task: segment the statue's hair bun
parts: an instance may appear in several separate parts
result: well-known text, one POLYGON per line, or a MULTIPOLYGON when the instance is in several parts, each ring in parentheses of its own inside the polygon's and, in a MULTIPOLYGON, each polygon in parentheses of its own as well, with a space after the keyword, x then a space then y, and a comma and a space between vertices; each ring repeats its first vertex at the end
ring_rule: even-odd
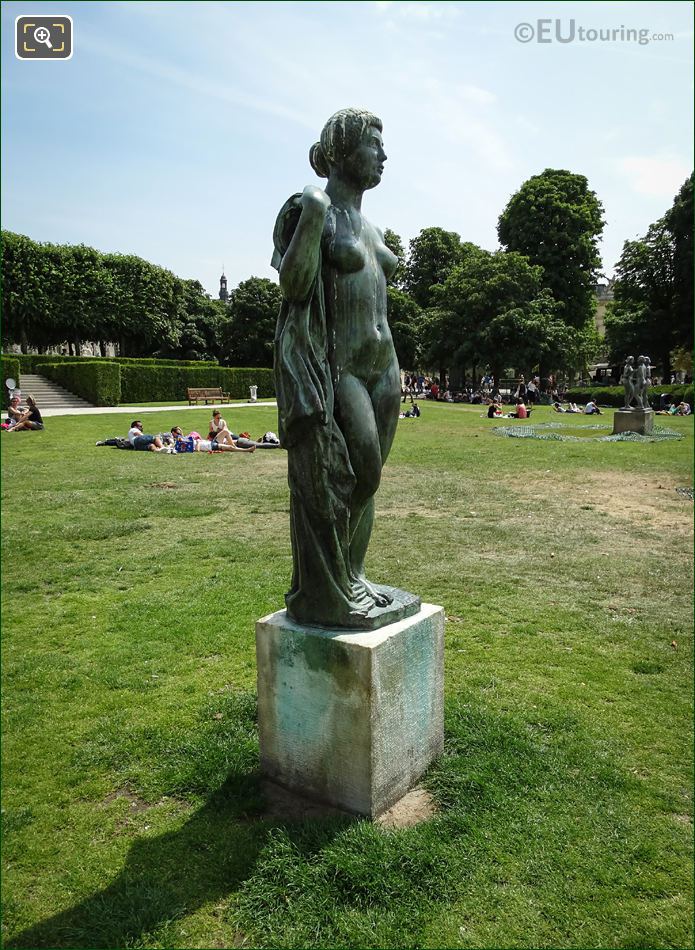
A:
POLYGON ((318 176, 324 178, 329 178, 330 169, 327 157, 321 143, 317 141, 311 148, 309 154, 310 164, 318 176))

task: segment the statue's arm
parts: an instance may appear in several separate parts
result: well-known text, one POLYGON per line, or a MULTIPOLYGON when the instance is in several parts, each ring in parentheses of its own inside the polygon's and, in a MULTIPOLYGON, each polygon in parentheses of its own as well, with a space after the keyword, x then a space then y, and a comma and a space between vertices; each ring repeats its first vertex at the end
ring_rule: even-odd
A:
POLYGON ((279 271, 280 285, 284 298, 293 304, 305 301, 311 293, 318 266, 321 241, 325 220, 326 211, 331 202, 325 192, 314 186, 306 186, 300 199, 302 208, 299 220, 287 250, 283 256, 279 271))

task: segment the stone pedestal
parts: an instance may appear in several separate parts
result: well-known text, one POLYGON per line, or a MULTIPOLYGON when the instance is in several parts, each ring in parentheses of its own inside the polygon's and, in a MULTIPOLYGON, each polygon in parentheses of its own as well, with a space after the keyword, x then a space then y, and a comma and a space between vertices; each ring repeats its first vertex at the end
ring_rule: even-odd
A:
POLYGON ((443 749, 443 672, 444 610, 440 607, 423 603, 417 614, 374 631, 357 632, 300 626, 289 619, 284 609, 257 621, 258 709, 261 769, 270 779, 298 793, 356 813, 377 817, 407 793, 443 749))
POLYGON ((643 435, 648 435, 653 431, 654 417, 654 411, 650 409, 633 408, 628 410, 622 409, 615 412, 614 417, 614 421, 613 434, 618 434, 624 432, 634 432, 643 435))

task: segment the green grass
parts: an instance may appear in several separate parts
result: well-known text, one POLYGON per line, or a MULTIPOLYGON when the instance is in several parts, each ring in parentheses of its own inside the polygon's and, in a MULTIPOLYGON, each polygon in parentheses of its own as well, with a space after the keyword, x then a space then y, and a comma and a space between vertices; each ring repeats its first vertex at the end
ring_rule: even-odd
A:
MULTIPOLYGON (((552 442, 498 438, 477 407, 424 404, 421 420, 403 420, 379 491, 369 575, 416 592, 446 609, 446 750, 425 780, 440 808, 435 818, 415 828, 387 832, 363 820, 282 821, 266 817, 259 780, 255 709, 254 622, 280 606, 291 573, 285 453, 173 456, 93 447, 96 439, 126 432, 122 414, 51 418, 44 433, 3 434, 4 727, 3 844, 4 944, 9 947, 692 947, 692 504, 674 490, 692 484, 692 421, 666 418, 660 423, 683 433, 682 442, 649 443, 552 442)), ((236 409, 228 423, 255 436, 278 426, 273 409, 236 409)), ((175 423, 204 432, 210 410, 177 411, 175 423)), ((172 419, 148 413, 147 431, 168 430, 172 419)), ((551 420, 542 408, 533 421, 551 420)))
MULTIPOLYGON (((189 400, 173 400, 171 401, 164 401, 129 403, 118 403, 122 407, 150 407, 189 406, 189 400)), ((210 403, 206 406, 201 402, 198 407, 192 408, 204 408, 209 412, 217 406, 227 406, 232 404, 247 403, 248 399, 242 398, 222 402, 210 403)), ((275 401, 275 396, 258 396, 258 402, 275 401)))

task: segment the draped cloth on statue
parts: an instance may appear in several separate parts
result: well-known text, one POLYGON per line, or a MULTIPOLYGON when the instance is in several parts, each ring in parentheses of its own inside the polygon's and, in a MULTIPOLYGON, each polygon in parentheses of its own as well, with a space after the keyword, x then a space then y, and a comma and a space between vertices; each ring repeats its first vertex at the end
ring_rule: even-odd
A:
MULTIPOLYGON (((350 499, 356 482, 343 435, 334 416, 334 392, 326 320, 320 253, 310 296, 303 302, 283 301, 276 328, 274 369, 281 445, 288 451, 288 479, 290 490, 290 520, 293 560, 293 575, 291 587, 285 598, 289 615, 299 622, 331 626, 359 626, 373 604, 365 595, 362 585, 357 583, 350 565, 350 499)), ((301 214, 300 195, 296 193, 285 203, 278 216, 274 232, 275 251, 271 262, 278 271, 301 214)))

